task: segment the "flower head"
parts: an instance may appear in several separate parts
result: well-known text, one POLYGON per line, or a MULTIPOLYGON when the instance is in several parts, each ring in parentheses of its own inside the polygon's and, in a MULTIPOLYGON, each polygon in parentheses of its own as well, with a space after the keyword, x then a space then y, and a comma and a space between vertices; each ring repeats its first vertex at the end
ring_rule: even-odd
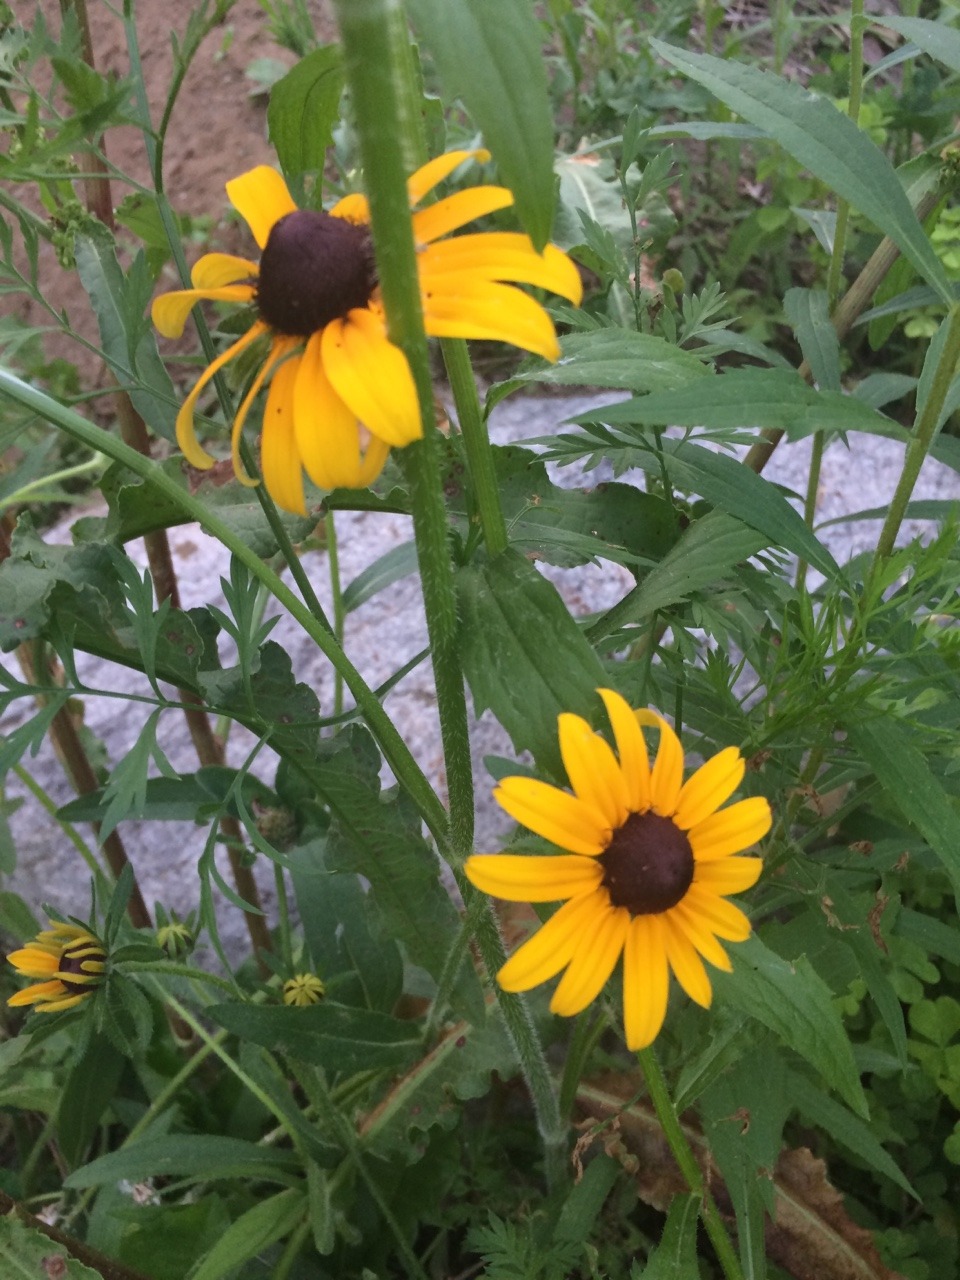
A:
POLYGON ((51 928, 39 934, 23 948, 8 955, 7 959, 22 976, 41 980, 13 995, 8 1001, 9 1006, 35 1005, 38 1012, 56 1012, 70 1008, 94 993, 95 988, 103 981, 108 955, 98 938, 83 927, 63 922, 53 922, 51 928))
MULTIPOLYGON (((269 493, 285 509, 304 514, 303 470, 319 488, 364 487, 378 477, 391 447, 412 443, 422 432, 416 389, 405 356, 387 337, 369 229, 369 208, 362 194, 347 195, 328 212, 298 209, 280 174, 262 165, 227 183, 227 196, 249 226, 261 251, 260 263, 218 252, 202 256, 191 271, 193 288, 162 294, 152 304, 153 323, 165 337, 180 337, 192 307, 202 299, 254 304, 259 316, 249 330, 206 368, 176 418, 178 443, 192 466, 207 470, 215 460, 198 444, 192 419, 199 396, 216 372, 263 336, 270 339, 269 351, 233 421, 232 460, 240 482, 251 483, 240 463, 239 441, 251 404, 266 380, 271 378, 263 420, 260 463, 269 493)), ((443 154, 419 169, 408 181, 425 326, 429 336, 502 340, 555 360, 560 352, 547 311, 514 284, 534 284, 578 303, 583 289, 575 265, 554 245, 537 254, 526 235, 502 232, 477 233, 443 239, 467 222, 513 204, 512 193, 503 187, 486 185, 460 191, 416 211, 423 198, 468 158, 490 159, 484 151, 456 151, 443 154)))
POLYGON ((282 992, 283 1004, 300 1007, 304 1007, 318 1003, 325 997, 326 991, 325 985, 317 975, 309 972, 303 972, 295 975, 283 984, 282 992))
POLYGON ((643 710, 634 712, 618 693, 601 689, 619 755, 579 716, 563 713, 558 719, 561 755, 574 795, 529 777, 505 777, 493 794, 503 808, 520 823, 568 852, 558 856, 476 855, 466 861, 467 876, 479 889, 511 901, 546 902, 564 900, 564 904, 506 963, 496 977, 505 991, 526 991, 565 970, 551 1001, 552 1012, 575 1016, 600 994, 622 953, 624 1023, 629 1048, 642 1049, 654 1041, 666 1014, 670 969, 692 1000, 709 1007, 713 989, 702 959, 727 972, 733 966, 719 940, 743 941, 752 929, 746 915, 724 897, 750 888, 761 875, 761 860, 736 856, 765 835, 772 824, 769 803, 758 796, 721 808, 741 783, 746 764, 736 747, 723 749, 683 782, 684 752, 676 733, 658 714, 643 710), (660 737, 656 758, 651 768, 641 726, 657 727, 660 737))

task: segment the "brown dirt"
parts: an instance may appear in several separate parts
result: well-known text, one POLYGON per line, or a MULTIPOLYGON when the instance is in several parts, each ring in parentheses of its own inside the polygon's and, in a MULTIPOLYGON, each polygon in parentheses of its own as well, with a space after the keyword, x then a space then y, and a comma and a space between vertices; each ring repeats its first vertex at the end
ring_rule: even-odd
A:
MULTIPOLYGON (((219 219, 227 208, 224 183, 249 167, 276 159, 267 140, 266 98, 252 95, 255 85, 245 72, 254 59, 268 57, 292 65, 295 56, 275 44, 269 33, 266 15, 257 0, 237 0, 222 23, 205 38, 187 75, 173 113, 165 145, 164 184, 176 212, 219 219)), ((159 120, 172 72, 171 33, 182 34, 198 0, 137 0, 135 12, 146 90, 155 125, 159 120)), ((42 253, 42 281, 47 298, 59 309, 66 309, 72 325, 86 337, 96 341, 96 326, 77 274, 61 268, 49 246, 42 253)), ((106 0, 87 0, 95 64, 100 72, 129 75, 129 63, 123 25, 106 0)), ((135 128, 125 126, 108 129, 103 143, 110 163, 135 180, 149 186, 149 170, 141 133, 135 128)), ((102 369, 97 358, 69 339, 53 335, 46 340, 47 350, 75 362, 86 386, 99 382, 102 369)), ((336 32, 325 0, 308 0, 320 41, 335 40, 336 32)), ((23 299, 14 302, 13 312, 28 323, 47 324, 50 317, 23 299)), ((60 11, 56 0, 40 0, 40 7, 51 31, 59 31, 60 11)), ((241 239, 238 227, 226 236, 214 229, 216 247, 239 248, 241 239)), ((111 197, 116 208, 130 188, 114 179, 111 197)))

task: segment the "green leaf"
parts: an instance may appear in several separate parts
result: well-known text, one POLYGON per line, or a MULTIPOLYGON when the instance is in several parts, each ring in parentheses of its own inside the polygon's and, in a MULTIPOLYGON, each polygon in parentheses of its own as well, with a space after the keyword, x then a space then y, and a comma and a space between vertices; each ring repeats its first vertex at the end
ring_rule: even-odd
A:
POLYGON ((869 136, 825 97, 765 71, 709 55, 692 53, 651 38, 650 45, 660 56, 699 83, 746 120, 764 129, 797 161, 868 218, 895 243, 949 306, 953 294, 943 267, 926 236, 890 162, 869 136))
POLYGON ((338 119, 344 76, 340 47, 332 45, 317 49, 303 57, 271 90, 267 116, 269 136, 288 181, 299 181, 304 173, 323 173, 327 148, 331 145, 333 128, 338 119))
POLYGON ((719 972, 712 975, 718 998, 768 1027, 779 1039, 813 1066, 829 1086, 834 1087, 857 1114, 867 1119, 869 1114, 850 1042, 833 1004, 832 993, 804 956, 790 963, 770 949, 754 935, 731 950, 734 967, 731 974, 719 972))
POLYGON ((954 71, 960 71, 960 32, 948 23, 913 17, 885 16, 878 18, 883 27, 897 31, 924 52, 943 63, 954 71))
POLYGON ((398 580, 417 572, 418 564, 415 542, 409 541, 392 548, 354 578, 343 592, 342 602, 345 613, 349 613, 398 580))
POLYGON ((228 1227, 191 1275, 191 1280, 216 1280, 260 1253, 270 1245, 290 1234, 303 1219, 308 1199, 300 1189, 289 1188, 257 1203, 228 1227))
POLYGON ((231 1032, 273 1051, 283 1052, 335 1074, 348 1076, 366 1070, 392 1069, 407 1064, 421 1044, 417 1024, 401 1021, 379 1012, 342 1005, 326 1000, 318 1004, 305 1007, 286 1006, 260 1007, 249 1004, 224 1004, 212 1006, 206 1011, 210 1017, 231 1032))
POLYGON ((902 722, 888 716, 880 719, 850 721, 846 723, 849 742, 870 765, 888 798, 900 811, 905 819, 917 829, 939 858, 951 880, 955 894, 960 895, 960 819, 943 787, 932 771, 913 736, 902 722))
POLYGON ((18 894, 8 890, 0 890, 0 930, 12 938, 24 941, 36 935, 40 930, 40 925, 30 908, 18 894))
POLYGON ((595 690, 606 682, 601 664, 552 584, 546 581, 528 561, 511 549, 491 560, 479 559, 457 571, 456 587, 460 613, 463 663, 478 716, 488 706, 509 734, 517 750, 530 750, 539 764, 557 777, 564 777, 557 736, 557 716, 565 710, 589 716, 599 708, 595 690))
POLYGON ((898 913, 892 930, 893 934, 917 943, 924 951, 933 953, 943 957, 955 965, 960 965, 960 934, 954 925, 949 924, 906 907, 902 907, 898 913))
POLYGON ((788 1092, 792 1103, 807 1122, 820 1128, 884 1176, 891 1179, 910 1196, 919 1199, 917 1193, 890 1155, 883 1148, 869 1125, 814 1085, 800 1072, 788 1071, 788 1092))
POLYGON ((840 348, 836 330, 830 319, 827 291, 792 287, 784 296, 784 311, 795 332, 803 354, 810 367, 814 381, 821 389, 840 393, 841 388, 840 373, 840 348))
POLYGON ((104 1112, 113 1100, 126 1062, 107 1038, 95 1035, 91 1037, 84 1053, 72 1066, 61 1096, 57 1119, 57 1137, 60 1148, 69 1166, 78 1164, 97 1130, 104 1112))
MULTIPOLYGON (((135 814, 138 819, 158 821, 189 821, 204 820, 221 810, 227 795, 235 786, 240 788, 247 807, 254 802, 273 808, 278 802, 275 793, 247 771, 240 778, 236 769, 211 765, 193 773, 174 778, 148 778, 135 814)), ((104 788, 76 797, 57 811, 57 817, 72 822, 95 822, 102 817, 104 802, 104 788)), ((235 800, 228 811, 238 816, 235 800)))
MULTIPOLYGON (((669 343, 661 337, 615 328, 561 337, 561 357, 552 364, 538 358, 524 365, 505 387, 526 382, 568 386, 582 386, 628 390, 640 393, 669 391, 709 375, 709 369, 697 356, 669 343)), ((494 403, 500 398, 493 387, 491 394, 494 403)))
POLYGON ((677 1194, 671 1202, 659 1244, 651 1254, 642 1273, 642 1280, 698 1280, 701 1274, 697 1261, 697 1240, 700 1202, 699 1197, 693 1194, 677 1194))
POLYGON ((554 205, 553 151, 554 131, 545 66, 541 52, 541 33, 529 0, 406 0, 421 42, 434 58, 449 101, 459 97, 482 134, 508 187, 514 192, 516 212, 523 227, 539 251, 550 237, 554 205))
POLYGON ((15 1212, 0 1217, 0 1270, 6 1280, 37 1280, 41 1277, 55 1275, 60 1280, 102 1280, 101 1273, 83 1264, 69 1254, 64 1246, 42 1231, 20 1221, 15 1212))
POLYGON ((141 1140, 98 1158, 70 1174, 64 1184, 75 1189, 99 1186, 125 1179, 135 1182, 167 1176, 183 1177, 192 1181, 237 1178, 286 1183, 301 1161, 293 1152, 264 1147, 237 1138, 200 1134, 170 1134, 141 1140))

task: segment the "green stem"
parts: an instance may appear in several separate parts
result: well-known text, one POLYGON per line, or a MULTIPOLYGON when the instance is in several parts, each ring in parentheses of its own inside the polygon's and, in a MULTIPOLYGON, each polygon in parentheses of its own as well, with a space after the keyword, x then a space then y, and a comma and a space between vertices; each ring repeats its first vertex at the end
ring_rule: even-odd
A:
POLYGON ((275 886, 277 898, 278 920, 278 928, 280 943, 280 955, 291 974, 293 970, 293 961, 289 903, 286 885, 284 869, 280 865, 275 863, 274 868, 275 886))
POLYGON ((867 577, 868 582, 884 560, 892 554, 897 536, 922 466, 936 434, 942 409, 960 358, 960 304, 955 304, 948 313, 946 320, 947 331, 942 350, 927 397, 907 449, 902 472, 881 531, 872 565, 867 577))
POLYGON ((701 1169, 685 1136, 668 1091, 667 1085, 653 1049, 647 1048, 638 1052, 638 1058, 648 1085, 649 1094, 665 1137, 690 1191, 701 1198, 700 1215, 723 1271, 726 1280, 744 1280, 741 1266, 720 1217, 712 1196, 704 1181, 701 1169))
POLYGON ((461 339, 445 339, 440 343, 448 378, 453 395, 460 429, 465 449, 473 493, 488 553, 492 557, 505 550, 508 542, 505 522, 501 504, 491 444, 482 413, 466 342, 461 339))
MULTIPOLYGON (((333 608, 333 628, 335 639, 343 647, 345 617, 340 572, 337 536, 334 513, 328 510, 324 517, 324 526, 333 608)), ((334 672, 334 708, 333 713, 336 717, 343 712, 343 679, 339 671, 334 672)))
POLYGON ((237 988, 235 984, 207 971, 190 966, 168 961, 129 961, 120 961, 117 968, 124 973, 149 973, 161 978, 172 977, 179 977, 214 986, 224 991, 232 998, 237 997, 237 988))
POLYGON ((101 887, 108 887, 109 880, 106 872, 80 834, 71 823, 57 816, 57 806, 47 793, 21 765, 17 764, 13 766, 13 772, 21 782, 30 792, 51 818, 55 819, 64 833, 77 850, 91 874, 101 887))
POLYGON ((335 0, 334 6, 343 44, 346 77, 359 135, 381 291, 390 339, 405 353, 419 398, 423 438, 403 449, 399 459, 411 497, 415 535, 434 674, 450 805, 450 837, 454 858, 459 861, 472 849, 474 816, 473 785, 465 693, 459 655, 459 627, 448 539, 448 522, 440 471, 440 452, 419 287, 418 269, 406 183, 405 156, 417 151, 419 120, 408 111, 409 87, 400 70, 410 46, 399 0, 335 0))
POLYGON ((225 522, 163 471, 157 464, 46 394, 0 368, 0 393, 67 432, 71 437, 121 463, 219 541, 245 565, 253 577, 263 584, 316 644, 325 657, 338 669, 399 783, 408 791, 427 825, 443 849, 447 832, 446 815, 427 779, 375 695, 334 640, 329 630, 321 624, 298 596, 277 575, 225 522))

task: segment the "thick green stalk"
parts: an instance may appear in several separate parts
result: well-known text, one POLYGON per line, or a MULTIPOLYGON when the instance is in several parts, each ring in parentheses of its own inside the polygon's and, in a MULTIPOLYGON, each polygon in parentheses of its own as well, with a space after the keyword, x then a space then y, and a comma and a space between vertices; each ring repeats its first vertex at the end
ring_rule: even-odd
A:
POLYGON ((709 1190, 705 1183, 701 1169, 684 1134, 653 1048, 638 1051, 638 1058, 646 1080, 650 1096, 660 1124, 674 1157, 691 1192, 701 1198, 700 1216, 727 1280, 743 1280, 742 1269, 709 1190))
MULTIPOLYGON (((327 511, 324 517, 324 528, 333 610, 333 623, 334 635, 337 643, 343 646, 345 617, 339 561, 339 552, 334 511, 327 511)), ((335 670, 334 677, 334 691, 333 714, 338 717, 343 712, 343 682, 341 674, 335 670)))
POLYGON ((446 339, 441 342, 442 353, 456 408, 459 425, 466 452, 471 485, 487 549, 491 557, 505 550, 508 541, 491 447, 477 393, 476 384, 465 341, 461 339, 446 339))
POLYGON ((334 0, 345 58, 345 71, 360 140, 380 286, 390 337, 404 352, 413 375, 420 406, 423 438, 404 449, 398 457, 410 492, 423 595, 433 665, 449 795, 451 844, 455 858, 461 859, 472 849, 474 812, 472 774, 465 693, 459 655, 459 628, 448 537, 448 521, 440 473, 440 457, 411 216, 406 189, 405 156, 416 148, 417 140, 404 135, 418 123, 408 118, 406 85, 398 71, 404 52, 395 48, 396 41, 408 42, 399 0, 334 0))
POLYGON ((903 469, 882 529, 868 580, 884 560, 892 554, 897 536, 924 460, 936 434, 942 409, 960 358, 960 304, 955 304, 948 314, 947 320, 948 328, 942 352, 935 371, 931 387, 906 452, 903 469))
POLYGON ((43 392, 0 367, 0 393, 66 431, 73 438, 117 461, 170 501, 236 556, 300 625, 342 676, 360 711, 400 784, 409 792, 422 817, 442 847, 446 843, 447 817, 430 785, 378 699, 331 635, 303 602, 258 555, 205 504, 177 484, 157 464, 43 392))

